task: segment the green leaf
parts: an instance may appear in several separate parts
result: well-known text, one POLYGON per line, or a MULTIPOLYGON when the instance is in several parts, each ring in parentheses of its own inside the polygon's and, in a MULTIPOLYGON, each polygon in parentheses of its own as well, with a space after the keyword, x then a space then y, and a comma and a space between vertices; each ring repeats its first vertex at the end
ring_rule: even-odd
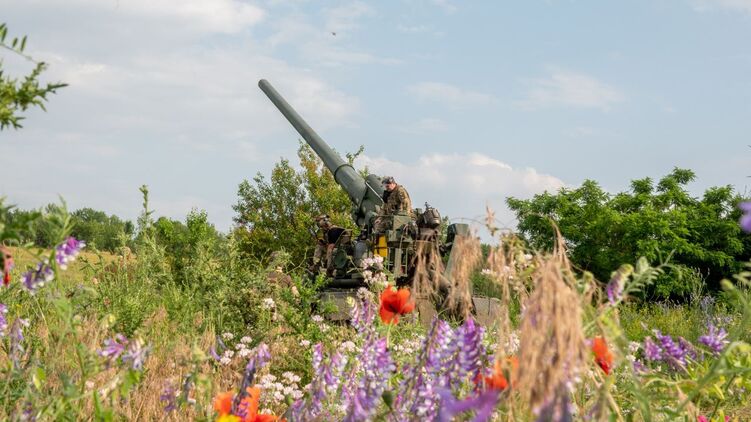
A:
POLYGON ((113 420, 113 414, 112 410, 108 409, 103 409, 99 396, 97 391, 94 391, 93 394, 94 400, 95 420, 99 421, 110 422, 113 420))
POLYGON ((36 368, 33 375, 32 376, 32 380, 33 384, 38 391, 41 391, 41 386, 45 383, 46 379, 46 374, 43 368, 39 367, 36 367, 36 368))

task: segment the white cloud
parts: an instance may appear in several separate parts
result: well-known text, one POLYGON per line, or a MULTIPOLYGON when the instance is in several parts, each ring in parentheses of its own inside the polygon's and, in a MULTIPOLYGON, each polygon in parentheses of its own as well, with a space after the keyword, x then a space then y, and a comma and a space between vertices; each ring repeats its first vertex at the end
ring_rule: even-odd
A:
POLYGON ((306 15, 297 13, 276 17, 270 24, 273 33, 263 42, 273 50, 282 47, 289 47, 297 51, 300 56, 307 62, 316 66, 337 67, 346 65, 379 64, 391 65, 401 63, 397 59, 377 56, 352 46, 350 41, 351 35, 361 28, 363 20, 374 14, 373 10, 368 6, 360 2, 354 2, 323 11, 323 22, 317 22, 306 15))
POLYGON ((27 19, 24 31, 33 35, 27 50, 37 59, 51 63, 42 80, 68 82, 69 86, 50 98, 47 114, 36 109, 28 112, 24 130, 3 133, 0 156, 12 158, 3 170, 17 177, 0 180, 0 192, 23 208, 37 207, 63 196, 72 207, 91 206, 132 219, 139 210, 138 185, 147 184, 155 191, 154 201, 174 218, 187 213, 193 205, 208 209, 210 218, 223 230, 229 226, 238 183, 260 171, 267 171, 279 155, 295 150, 299 136, 257 86, 258 79, 265 78, 319 131, 344 126, 353 126, 360 108, 358 98, 334 88, 325 75, 275 57, 272 45, 244 33, 231 37, 217 36, 213 32, 241 31, 253 25, 264 15, 253 12, 258 8, 237 0, 197 1, 118 1, 70 0, 29 1, 11 0, 7 19, 17 27, 27 19), (62 13, 77 19, 60 19, 62 13))
POLYGON ((732 11, 738 11, 747 13, 751 13, 751 0, 699 0, 694 2, 694 9, 698 11, 706 11, 714 9, 724 9, 732 11))
POLYGON ((423 118, 413 122, 401 126, 397 129, 403 132, 413 134, 436 133, 444 132, 449 129, 449 125, 442 120, 435 118, 423 118))
POLYGON ((535 79, 528 82, 531 86, 528 91, 526 97, 520 104, 523 108, 532 110, 550 107, 565 107, 598 108, 607 111, 611 106, 624 100, 624 96, 619 90, 588 75, 562 70, 555 70, 550 77, 543 79, 535 79))
POLYGON ((431 4, 432 3, 437 6, 446 13, 449 14, 456 12, 457 8, 451 1, 447 0, 431 0, 431 4))
POLYGON ((437 82, 421 82, 407 88, 410 93, 421 100, 438 102, 451 107, 458 107, 487 104, 493 101, 494 97, 488 94, 463 89, 449 84, 437 82))
POLYGON ((414 207, 422 208, 426 202, 435 207, 443 214, 449 216, 454 222, 484 221, 486 205, 494 209, 499 226, 512 229, 515 225, 515 217, 505 204, 506 197, 528 198, 537 193, 547 191, 555 191, 564 186, 563 182, 555 176, 540 173, 532 168, 515 168, 495 158, 476 153, 465 154, 433 154, 421 156, 414 162, 401 162, 382 157, 364 156, 355 163, 360 168, 367 166, 370 172, 381 175, 391 175, 408 189, 414 207))
POLYGON ((422 33, 430 31, 432 29, 428 26, 424 25, 405 25, 401 24, 397 26, 397 30, 400 32, 405 33, 422 33))
MULTIPOLYGON (((195 31, 202 31, 226 33, 238 32, 259 22, 266 15, 260 7, 237 0, 95 0, 45 0, 45 4, 61 3, 70 7, 83 6, 90 9, 95 8, 102 12, 116 15, 159 20, 185 25, 184 29, 195 31)), ((138 31, 134 27, 134 33, 138 31)))
POLYGON ((338 7, 330 9, 325 12, 326 16, 326 29, 330 32, 335 32, 339 35, 360 27, 359 20, 364 17, 374 15, 374 10, 368 5, 359 1, 354 2, 345 4, 338 7))

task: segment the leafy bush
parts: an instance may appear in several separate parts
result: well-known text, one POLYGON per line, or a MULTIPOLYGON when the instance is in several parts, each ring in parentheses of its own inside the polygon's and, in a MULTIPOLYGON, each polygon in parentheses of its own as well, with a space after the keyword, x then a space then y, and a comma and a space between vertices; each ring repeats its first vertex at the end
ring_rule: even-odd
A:
POLYGON ((661 297, 684 297, 691 291, 690 280, 685 277, 697 270, 712 290, 718 290, 720 280, 741 271, 740 263, 751 258, 751 241, 743 235, 737 223, 740 215, 736 205, 742 200, 729 186, 708 188, 701 199, 690 196, 684 187, 696 177, 691 170, 675 169, 672 173, 664 177, 655 185, 650 178, 631 181, 631 191, 611 195, 602 190, 596 182, 589 180, 576 189, 561 189, 557 194, 543 193, 527 201, 508 197, 507 202, 518 218, 520 231, 534 248, 551 249, 556 235, 550 220, 557 224, 566 242, 571 258, 577 267, 592 272, 599 280, 609 280, 611 270, 624 262, 632 262, 642 255, 655 265, 668 260, 675 266, 645 294, 661 297))
MULTIPOLYGON (((275 165, 269 181, 260 173, 254 178, 252 183, 246 180, 241 183, 238 190, 239 201, 233 207, 237 214, 234 221, 239 225, 234 234, 247 254, 254 259, 267 261, 274 251, 284 251, 290 254, 292 262, 301 265, 311 256, 314 246, 314 218, 321 214, 328 214, 334 224, 348 228, 355 228, 350 215, 351 203, 346 193, 334 180, 330 172, 307 144, 301 144, 298 153, 301 170, 296 170, 285 158, 275 165)), ((347 156, 351 163, 362 150, 355 154, 347 156)))

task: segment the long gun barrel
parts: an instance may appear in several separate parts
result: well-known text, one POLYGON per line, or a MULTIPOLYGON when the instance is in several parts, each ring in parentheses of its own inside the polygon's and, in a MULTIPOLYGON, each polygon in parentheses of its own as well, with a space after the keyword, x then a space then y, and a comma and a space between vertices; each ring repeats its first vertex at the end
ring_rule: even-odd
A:
POLYGON ((378 180, 377 176, 372 175, 365 179, 347 162, 335 152, 328 145, 307 123, 272 86, 267 80, 261 79, 258 84, 261 89, 317 154, 332 174, 335 180, 347 193, 355 207, 353 216, 360 228, 367 224, 372 216, 376 214, 376 207, 382 204, 381 194, 383 189, 378 180))

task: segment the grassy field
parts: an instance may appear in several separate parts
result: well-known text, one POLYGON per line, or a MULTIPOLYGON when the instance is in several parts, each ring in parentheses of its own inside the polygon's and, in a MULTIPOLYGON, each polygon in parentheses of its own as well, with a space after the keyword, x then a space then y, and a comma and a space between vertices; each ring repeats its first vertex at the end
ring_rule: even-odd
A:
MULTIPOLYGON (((7 327, 0 359, 6 384, 0 388, 0 418, 17 420, 25 414, 44 420, 76 419, 91 420, 213 420, 222 415, 213 405, 222 392, 237 392, 243 382, 260 387, 259 410, 294 420, 339 420, 356 413, 359 420, 403 420, 419 402, 425 419, 462 406, 451 403, 469 403, 479 417, 484 401, 493 398, 492 420, 544 420, 547 411, 572 412, 574 419, 607 420, 672 420, 690 418, 748 420, 751 356, 745 304, 746 290, 735 290, 735 303, 730 294, 683 305, 637 303, 626 296, 611 304, 602 284, 573 273, 558 255, 537 255, 522 267, 498 272, 490 266, 482 288, 499 296, 504 305, 495 325, 483 328, 454 319, 424 327, 407 311, 398 324, 385 324, 378 315, 384 304, 381 291, 365 292, 356 309, 354 326, 329 322, 315 306, 317 284, 292 273, 291 284, 276 283, 271 269, 248 265, 231 248, 212 255, 192 254, 188 260, 179 262, 147 238, 132 252, 117 254, 82 252, 66 270, 56 269, 56 278, 31 294, 20 284, 21 273, 42 258, 39 254, 13 249, 16 265, 11 286, 1 292, 0 303, 7 305, 7 327), (685 338, 697 352, 684 352, 681 362, 647 358, 646 344, 652 339, 667 357, 670 346, 654 330, 674 341, 679 355, 685 338), (710 322, 730 332, 717 355, 699 342, 710 322), (603 338, 608 353, 592 349, 594 338, 603 338), (425 350, 444 353, 437 362, 427 358, 425 350), (438 395, 440 385, 449 386, 450 397, 438 395), (431 376, 416 379, 413 371, 420 368, 431 376), (15 326, 21 327, 24 339, 16 341, 15 326), (250 377, 247 370, 248 362, 256 362, 250 377), (352 398, 367 391, 356 405, 352 398), (419 401, 428 393, 433 401, 419 401), (15 322, 22 317, 29 326, 15 322)), ((642 268, 627 279, 625 287, 642 283, 651 270, 642 268)), ((469 419, 472 413, 456 411, 455 420, 469 419)))

